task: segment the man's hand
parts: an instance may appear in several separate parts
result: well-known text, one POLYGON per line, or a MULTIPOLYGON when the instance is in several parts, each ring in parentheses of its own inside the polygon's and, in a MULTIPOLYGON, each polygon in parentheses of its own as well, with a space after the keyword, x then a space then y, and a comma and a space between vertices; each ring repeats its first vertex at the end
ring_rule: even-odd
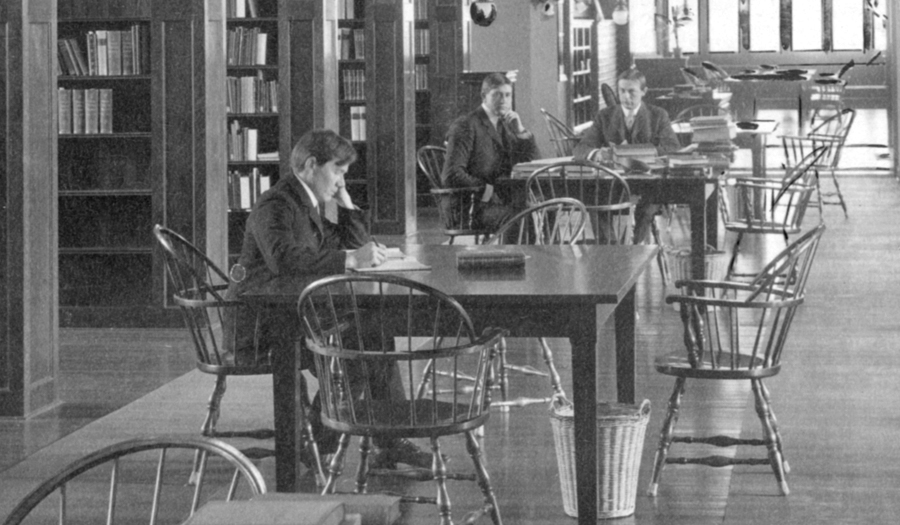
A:
POLYGON ((341 207, 352 210, 357 209, 353 202, 346 189, 346 187, 342 186, 335 195, 334 199, 336 200, 337 204, 341 207))
POLYGON ((383 263, 386 259, 386 251, 385 247, 374 242, 370 242, 355 250, 348 251, 344 266, 349 269, 374 267, 383 263))
POLYGON ((503 119, 517 135, 523 134, 527 131, 522 124, 519 116, 516 112, 511 110, 503 115, 502 116, 503 119))
POLYGON ((485 203, 490 201, 494 193, 494 189, 492 184, 486 184, 485 186, 485 190, 481 199, 485 203))

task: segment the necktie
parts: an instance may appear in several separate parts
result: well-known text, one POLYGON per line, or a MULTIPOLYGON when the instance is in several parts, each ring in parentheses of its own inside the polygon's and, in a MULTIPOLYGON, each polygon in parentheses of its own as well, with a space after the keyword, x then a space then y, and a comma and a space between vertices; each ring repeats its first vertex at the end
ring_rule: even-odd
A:
POLYGON ((626 115, 626 127, 630 132, 632 128, 634 123, 634 116, 633 112, 628 112, 626 115))

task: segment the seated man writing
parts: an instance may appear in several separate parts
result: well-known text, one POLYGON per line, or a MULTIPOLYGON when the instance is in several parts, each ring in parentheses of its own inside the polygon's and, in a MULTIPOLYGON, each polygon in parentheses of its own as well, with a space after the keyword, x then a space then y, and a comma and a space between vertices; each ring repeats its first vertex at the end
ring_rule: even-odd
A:
POLYGON ((447 155, 440 179, 445 187, 484 187, 482 198, 476 205, 473 216, 476 228, 494 231, 515 213, 508 205, 508 197, 497 193, 493 185, 499 178, 509 177, 515 164, 536 159, 540 156, 533 134, 524 128, 518 114, 512 110, 512 81, 501 73, 493 73, 486 76, 481 87, 482 104, 477 109, 459 118, 452 123, 448 132, 447 155))
MULTIPOLYGON (((642 102, 647 90, 645 77, 638 69, 629 69, 620 74, 617 80, 619 102, 618 106, 604 108, 598 112, 591 127, 586 131, 582 139, 573 151, 574 158, 584 158, 595 149, 625 144, 653 144, 660 154, 670 153, 681 147, 677 136, 672 128, 668 114, 664 109, 642 102)), ((654 217, 660 211, 660 206, 647 203, 641 199, 635 209, 634 243, 641 243, 645 241, 654 217)))
MULTIPOLYGON (((330 130, 313 130, 303 135, 293 149, 291 156, 292 175, 281 179, 259 198, 248 217, 238 265, 242 272, 234 272, 226 297, 233 300, 247 291, 259 288, 278 278, 297 276, 316 277, 342 273, 347 269, 376 266, 385 261, 385 247, 375 243, 366 231, 367 214, 353 203, 345 187, 344 175, 357 156, 351 143, 330 130), (333 200, 337 202, 339 220, 334 224, 320 213, 322 205, 333 200)), ((243 315, 225 319, 226 330, 236 330, 232 352, 237 362, 254 358, 254 348, 293 352, 300 335, 299 322, 292 308, 268 310, 259 316, 243 315)), ((407 440, 393 439, 374 443, 381 450, 372 463, 393 464, 399 462, 430 469, 432 457, 407 440)), ((324 429, 315 410, 312 421, 314 433, 323 453, 335 450, 337 436, 324 429)), ((385 387, 402 396, 402 386, 394 370, 381 370, 385 387)), ((306 347, 300 350, 304 369, 313 362, 306 347)))

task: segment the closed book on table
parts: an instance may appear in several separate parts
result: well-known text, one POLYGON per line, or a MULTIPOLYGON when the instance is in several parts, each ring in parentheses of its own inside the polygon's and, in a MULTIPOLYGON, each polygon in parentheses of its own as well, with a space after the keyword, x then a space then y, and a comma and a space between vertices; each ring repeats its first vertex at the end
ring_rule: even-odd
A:
POLYGON ((457 254, 457 265, 458 269, 469 270, 492 269, 504 269, 502 268, 517 269, 525 267, 525 255, 521 252, 501 250, 479 250, 477 251, 471 251, 461 252, 457 254))

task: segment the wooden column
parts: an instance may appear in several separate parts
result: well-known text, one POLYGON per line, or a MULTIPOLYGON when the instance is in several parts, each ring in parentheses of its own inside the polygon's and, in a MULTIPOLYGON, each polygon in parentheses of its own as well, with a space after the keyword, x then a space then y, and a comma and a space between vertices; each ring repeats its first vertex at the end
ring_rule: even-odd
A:
MULTIPOLYGON (((888 29, 887 34, 888 40, 886 49, 891 50, 886 53, 887 83, 889 91, 888 112, 889 134, 889 144, 895 177, 900 178, 897 171, 900 164, 898 160, 898 152, 900 152, 900 87, 898 83, 900 79, 900 53, 895 52, 900 44, 900 22, 897 17, 900 16, 900 6, 895 2, 887 2, 888 29)), ((879 18, 875 23, 882 23, 879 18)))
POLYGON ((413 0, 374 0, 366 4, 366 46, 367 156, 369 203, 371 210, 372 229, 374 233, 403 234, 414 231, 416 227, 415 162, 415 102, 413 60, 413 0))
POLYGON ((59 338, 58 333, 57 199, 56 86, 56 0, 4 0, 0 5, 0 153, 0 205, 3 213, 0 217, 0 384, 0 417, 29 417, 58 403, 59 338))
POLYGON ((279 35, 287 35, 279 37, 279 111, 282 117, 280 146, 281 164, 281 175, 290 174, 290 153, 295 142, 307 131, 318 128, 338 129, 338 87, 336 45, 337 19, 336 3, 332 0, 279 0, 279 35))
MULTIPOLYGON (((220 0, 155 0, 151 3, 152 141, 151 171, 153 194, 153 222, 163 224, 184 236, 200 249, 207 252, 215 262, 224 266, 227 257, 226 218, 227 211, 225 130, 224 3, 220 0)), ((157 251, 153 265, 154 304, 164 308, 171 291, 161 254, 157 251)), ((173 326, 181 326, 180 314, 170 307, 166 316, 173 326)))
POLYGON ((469 70, 469 22, 464 12, 467 2, 460 0, 433 0, 433 4, 429 17, 429 25, 432 51, 429 66, 429 88, 431 92, 431 100, 432 144, 442 144, 451 122, 463 113, 457 105, 460 73, 469 70))

